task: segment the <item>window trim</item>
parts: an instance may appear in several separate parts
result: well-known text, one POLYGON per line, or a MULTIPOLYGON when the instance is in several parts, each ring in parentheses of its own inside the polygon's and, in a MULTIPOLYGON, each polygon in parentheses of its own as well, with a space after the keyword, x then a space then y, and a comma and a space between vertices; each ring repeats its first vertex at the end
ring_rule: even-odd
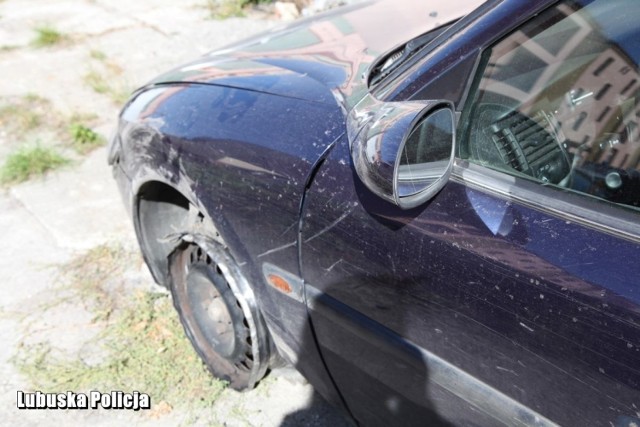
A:
POLYGON ((575 192, 550 185, 546 186, 538 182, 516 176, 473 163, 457 157, 454 162, 453 169, 450 179, 473 189, 479 190, 504 200, 512 201, 525 206, 567 221, 579 224, 604 233, 636 243, 640 243, 640 212, 635 212, 630 208, 624 207, 587 194, 575 192))

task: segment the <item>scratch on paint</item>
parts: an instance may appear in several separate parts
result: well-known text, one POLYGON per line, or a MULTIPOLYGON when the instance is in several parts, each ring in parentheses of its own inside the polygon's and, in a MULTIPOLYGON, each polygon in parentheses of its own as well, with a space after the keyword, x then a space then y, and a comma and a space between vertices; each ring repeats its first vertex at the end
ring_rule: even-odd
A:
POLYGON ((279 237, 281 237, 291 230, 292 229, 299 224, 299 221, 296 221, 281 233, 279 237))
POLYGON ((317 233, 305 240, 305 244, 316 238, 320 236, 333 228, 346 218, 351 212, 351 210, 349 210, 341 215, 341 216, 326 227, 317 233))
POLYGON ((284 245, 267 251, 258 255, 257 257, 259 258, 285 249, 296 245, 296 241, 294 241, 290 243, 284 245))
POLYGON ((519 325, 531 332, 535 332, 533 331, 535 330, 521 322, 520 321, 519 325))
POLYGON ((393 258, 390 254, 389 255, 388 253, 388 257, 391 263, 392 268, 393 272, 394 276, 396 272, 396 270, 395 264, 393 258))
POLYGON ((343 261, 342 257, 341 259, 340 259, 334 263, 329 267, 326 269, 324 270, 328 273, 331 272, 334 267, 343 261))
POLYGON ((366 270, 355 264, 345 261, 345 264, 348 266, 350 266, 355 269, 365 273, 368 274, 371 272, 367 270, 366 270))
POLYGON ((510 369, 505 368, 500 366, 496 366, 496 370, 497 368, 498 370, 510 373, 516 376, 519 376, 516 372, 510 369))
POLYGON ((516 389, 522 394, 525 394, 526 393, 524 389, 521 388, 514 384, 512 386, 516 389))
POLYGON ((324 272, 323 276, 324 277, 330 273, 336 266, 344 261, 342 258, 337 261, 333 263, 330 267, 323 269, 325 270, 325 274, 324 272))

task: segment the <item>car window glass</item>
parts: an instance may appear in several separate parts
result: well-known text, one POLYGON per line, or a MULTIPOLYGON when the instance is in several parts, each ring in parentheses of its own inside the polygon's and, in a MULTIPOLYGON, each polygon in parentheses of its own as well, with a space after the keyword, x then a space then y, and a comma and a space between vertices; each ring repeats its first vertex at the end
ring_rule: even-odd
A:
POLYGON ((640 1, 634 0, 561 1, 503 39, 485 52, 461 120, 461 136, 460 155, 470 161, 532 179, 544 184, 559 186, 636 208, 640 205, 640 138, 638 126, 640 111, 640 78, 638 68, 640 57, 640 1))

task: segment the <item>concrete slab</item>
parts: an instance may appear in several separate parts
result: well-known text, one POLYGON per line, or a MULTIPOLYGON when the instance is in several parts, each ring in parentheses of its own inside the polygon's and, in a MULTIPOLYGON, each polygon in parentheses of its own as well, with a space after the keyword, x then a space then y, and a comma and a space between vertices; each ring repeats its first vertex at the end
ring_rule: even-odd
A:
POLYGON ((21 96, 27 94, 36 94, 50 100, 54 109, 65 115, 70 115, 76 112, 95 112, 101 116, 115 117, 117 109, 113 102, 106 96, 96 94, 84 81, 84 77, 91 69, 92 64, 88 52, 78 46, 67 48, 54 48, 43 51, 30 49, 13 52, 0 53, 0 76, 11 76, 0 80, 0 96, 21 96))
POLYGON ((0 281, 3 285, 3 291, 0 295, 0 311, 5 312, 14 311, 22 309, 26 300, 30 299, 41 292, 51 287, 52 275, 57 265, 69 259, 70 253, 58 247, 54 237, 37 217, 33 214, 18 200, 5 193, 0 196, 0 228, 2 235, 0 249, 0 281))
POLYGON ((96 94, 85 80, 86 75, 91 72, 103 75, 105 83, 117 88, 132 90, 140 86, 162 71, 250 34, 262 31, 274 26, 277 22, 251 19, 210 20, 205 1, 177 5, 163 2, 91 2, 79 0, 26 2, 17 0, 6 0, 0 3, 0 46, 17 46, 21 49, 0 51, 0 96, 13 96, 28 93, 35 93, 45 96, 52 101, 56 109, 67 115, 77 112, 95 111, 101 116, 113 120, 118 109, 108 95, 96 94), (70 39, 62 44, 43 48, 29 46, 36 34, 34 29, 42 25, 50 25, 70 39), (91 51, 99 51, 105 54, 105 62, 112 64, 105 69, 104 63, 91 58, 91 51))
POLYGON ((98 34, 134 25, 138 22, 132 17, 121 13, 111 13, 104 8, 87 1, 57 1, 53 2, 44 0, 24 1, 15 0, 0 2, 0 39, 3 46, 14 46, 25 47, 29 45, 35 37, 37 28, 47 26, 55 29, 64 35, 75 36, 91 34, 98 34))
POLYGON ((21 203, 28 212, 35 217, 53 238, 57 247, 78 250, 91 248, 111 240, 127 238, 133 241, 132 225, 126 214, 119 195, 113 183, 110 170, 107 169, 105 147, 92 153, 79 167, 60 172, 52 173, 44 179, 32 181, 16 186, 10 190, 12 196, 21 203))

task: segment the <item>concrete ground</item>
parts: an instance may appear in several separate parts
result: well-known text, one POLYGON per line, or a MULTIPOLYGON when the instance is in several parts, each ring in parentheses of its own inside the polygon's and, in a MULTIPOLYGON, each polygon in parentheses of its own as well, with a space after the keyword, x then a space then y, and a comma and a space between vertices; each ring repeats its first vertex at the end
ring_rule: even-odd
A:
MULTIPOLYGON (((30 94, 46 99, 46 115, 57 124, 74 115, 91 115, 92 128, 107 139, 114 126, 123 94, 146 82, 159 72, 215 48, 283 23, 267 15, 212 21, 205 0, 5 0, 0 0, 0 103, 7 105, 30 94), (44 26, 54 28, 66 37, 62 43, 40 48, 34 46, 35 29, 44 26), (107 88, 97 94, 98 82, 107 88)), ((175 409, 156 420, 131 411, 96 411, 17 410, 16 405, 17 390, 29 390, 28 380, 18 372, 11 360, 24 336, 24 317, 38 319, 39 311, 54 290, 59 267, 87 249, 112 241, 136 251, 135 237, 106 163, 105 149, 101 148, 86 156, 72 155, 74 162, 60 171, 0 190, 0 282, 3 287, 0 304, 0 425, 19 425, 59 424, 66 425, 174 424, 191 422, 187 415, 175 409)), ((276 372, 255 390, 240 394, 227 389, 211 410, 209 419, 220 425, 332 425, 345 423, 325 403, 318 399, 310 385, 295 372, 285 369, 276 372)), ((54 317, 42 315, 41 331, 69 344, 80 343, 92 332, 86 330, 88 314, 84 307, 72 307, 54 317)), ((13 124, 0 121, 0 164, 4 163, 6 155, 27 142, 8 129, 13 124)), ((132 287, 148 289, 153 282, 143 265, 129 265, 126 276, 132 287)), ((55 145, 62 129, 42 130, 38 138, 43 145, 55 145)))

